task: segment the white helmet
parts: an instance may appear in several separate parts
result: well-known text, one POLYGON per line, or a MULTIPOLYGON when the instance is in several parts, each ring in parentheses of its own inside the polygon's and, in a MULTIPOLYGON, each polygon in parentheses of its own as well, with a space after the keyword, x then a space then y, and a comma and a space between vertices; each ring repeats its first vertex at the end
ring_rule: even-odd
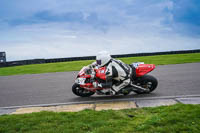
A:
POLYGON ((96 60, 97 64, 101 66, 101 67, 107 64, 111 59, 111 58, 110 54, 106 51, 102 51, 98 53, 96 57, 96 60))

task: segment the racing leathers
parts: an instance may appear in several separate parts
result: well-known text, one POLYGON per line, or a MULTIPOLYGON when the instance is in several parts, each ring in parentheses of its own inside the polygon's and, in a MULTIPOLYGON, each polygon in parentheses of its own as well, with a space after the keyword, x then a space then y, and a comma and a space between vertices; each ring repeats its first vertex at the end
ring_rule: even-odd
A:
POLYGON ((106 69, 106 81, 105 83, 101 83, 97 86, 104 88, 111 88, 111 91, 110 91, 113 95, 117 93, 123 88, 124 88, 130 84, 131 80, 130 80, 132 72, 132 68, 128 65, 119 60, 113 59, 112 59, 105 65, 106 69))

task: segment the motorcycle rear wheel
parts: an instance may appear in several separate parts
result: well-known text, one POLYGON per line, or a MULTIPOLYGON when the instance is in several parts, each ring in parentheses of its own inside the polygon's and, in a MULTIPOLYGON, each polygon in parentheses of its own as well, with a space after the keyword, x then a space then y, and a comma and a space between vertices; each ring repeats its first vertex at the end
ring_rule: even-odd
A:
POLYGON ((147 92, 143 92, 135 90, 134 92, 138 94, 146 94, 151 92, 155 90, 158 84, 158 82, 156 78, 150 75, 145 75, 141 77, 139 81, 140 81, 139 84, 141 85, 138 85, 144 88, 149 89, 149 91, 147 92))
POLYGON ((72 92, 76 95, 82 97, 89 97, 94 94, 95 94, 95 92, 89 91, 83 88, 81 88, 79 84, 74 83, 74 85, 72 87, 72 92))

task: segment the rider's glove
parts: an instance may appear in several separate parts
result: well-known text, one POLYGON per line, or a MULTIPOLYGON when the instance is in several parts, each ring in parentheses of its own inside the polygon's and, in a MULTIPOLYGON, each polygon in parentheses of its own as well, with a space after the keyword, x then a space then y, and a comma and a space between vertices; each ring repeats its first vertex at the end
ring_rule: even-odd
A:
POLYGON ((94 89, 95 88, 101 87, 102 89, 102 85, 96 82, 93 82, 94 89))
POLYGON ((90 65, 94 68, 97 66, 96 62, 94 62, 90 65))
POLYGON ((97 66, 96 62, 94 62, 88 66, 91 68, 95 68, 97 66))

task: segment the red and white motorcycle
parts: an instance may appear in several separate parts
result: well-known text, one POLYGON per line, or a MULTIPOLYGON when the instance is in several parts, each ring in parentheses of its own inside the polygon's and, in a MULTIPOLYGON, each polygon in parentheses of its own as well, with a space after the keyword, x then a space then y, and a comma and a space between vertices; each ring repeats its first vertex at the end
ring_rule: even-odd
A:
MULTIPOLYGON (((88 97, 96 93, 96 94, 101 95, 110 95, 109 90, 108 88, 94 88, 93 83, 94 82, 101 83, 105 83, 106 81, 106 77, 105 70, 106 72, 106 67, 95 68, 89 67, 83 67, 80 71, 77 76, 74 84, 72 87, 72 91, 75 95, 83 97, 88 97)), ((127 95, 131 92, 134 92, 138 94, 142 94, 149 93, 155 90, 158 84, 158 82, 156 78, 150 75, 147 75, 147 74, 155 69, 155 65, 153 64, 146 64, 139 62, 138 63, 134 63, 130 65, 136 72, 136 77, 135 75, 132 79, 131 77, 131 84, 126 87, 120 90, 121 91, 116 94, 120 94, 127 95)), ((113 84, 117 84, 117 82, 113 80, 113 84)))

